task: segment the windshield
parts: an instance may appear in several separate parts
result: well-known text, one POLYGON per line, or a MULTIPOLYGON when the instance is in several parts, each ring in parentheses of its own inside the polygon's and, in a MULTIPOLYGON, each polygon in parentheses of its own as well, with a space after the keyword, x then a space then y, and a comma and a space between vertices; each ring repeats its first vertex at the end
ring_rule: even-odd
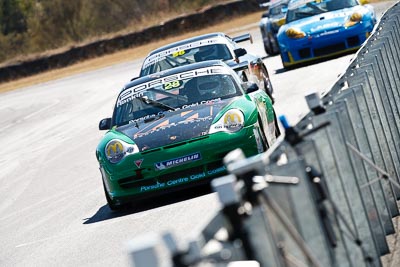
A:
POLYGON ((289 3, 288 10, 286 20, 287 23, 312 16, 323 13, 342 9, 357 6, 358 4, 356 0, 300 0, 296 1, 293 1, 289 3))
MULTIPOLYGON (((198 70, 198 72, 192 71, 198 76, 187 78, 171 80, 171 77, 165 77, 158 80, 153 80, 147 83, 138 85, 124 90, 120 94, 118 98, 113 117, 113 124, 119 126, 141 120, 153 118, 166 112, 184 108, 195 105, 205 104, 236 96, 241 95, 241 91, 231 75, 226 73, 209 75, 203 74, 198 70)), ((181 73, 179 77, 188 77, 188 73, 181 73)))
POLYGON ((143 76, 158 72, 180 66, 193 63, 198 62, 209 60, 228 60, 233 58, 228 48, 225 44, 217 44, 205 45, 201 43, 201 46, 193 47, 191 49, 189 45, 183 50, 176 50, 180 48, 174 48, 167 51, 163 51, 157 54, 149 56, 145 61, 141 72, 140 76, 143 76))
POLYGON ((272 6, 270 7, 269 12, 270 17, 272 17, 282 15, 287 11, 287 3, 283 3, 278 5, 272 7, 272 6))

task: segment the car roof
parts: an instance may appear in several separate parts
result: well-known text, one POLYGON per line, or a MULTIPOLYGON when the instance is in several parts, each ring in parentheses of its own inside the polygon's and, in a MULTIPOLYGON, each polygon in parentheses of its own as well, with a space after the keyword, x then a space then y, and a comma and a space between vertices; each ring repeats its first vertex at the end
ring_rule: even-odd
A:
POLYGON ((270 7, 268 8, 270 8, 283 4, 287 3, 291 0, 278 0, 271 2, 270 7))
POLYGON ((229 69, 231 69, 228 65, 221 60, 207 60, 209 61, 198 62, 173 68, 163 71, 156 73, 151 74, 146 76, 140 77, 128 83, 123 87, 122 91, 129 88, 139 84, 147 82, 164 77, 188 71, 207 67, 216 66, 220 66, 225 67, 229 69))
POLYGON ((152 55, 157 53, 174 47, 183 45, 189 43, 195 42, 201 40, 213 38, 218 37, 226 38, 228 36, 227 35, 221 32, 216 32, 214 33, 210 33, 197 36, 189 38, 166 45, 154 50, 150 52, 148 56, 152 55))

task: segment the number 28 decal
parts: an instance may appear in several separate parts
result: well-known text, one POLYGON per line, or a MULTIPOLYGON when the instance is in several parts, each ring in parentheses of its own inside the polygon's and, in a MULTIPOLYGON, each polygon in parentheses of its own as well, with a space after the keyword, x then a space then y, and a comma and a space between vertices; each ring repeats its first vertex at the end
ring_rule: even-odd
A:
POLYGON ((182 81, 178 80, 175 81, 169 82, 168 82, 164 84, 164 89, 166 90, 170 90, 174 88, 180 87, 182 85, 182 81))

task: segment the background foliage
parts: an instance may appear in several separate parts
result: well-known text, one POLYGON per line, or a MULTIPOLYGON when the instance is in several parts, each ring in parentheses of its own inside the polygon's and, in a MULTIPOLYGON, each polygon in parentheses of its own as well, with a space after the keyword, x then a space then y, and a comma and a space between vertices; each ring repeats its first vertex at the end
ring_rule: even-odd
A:
POLYGON ((192 11, 210 4, 226 2, 222 0, 105 0, 0 0, 0 62, 13 61, 30 54, 41 53, 70 45, 84 42, 125 31, 135 31, 173 17, 182 13, 192 11))

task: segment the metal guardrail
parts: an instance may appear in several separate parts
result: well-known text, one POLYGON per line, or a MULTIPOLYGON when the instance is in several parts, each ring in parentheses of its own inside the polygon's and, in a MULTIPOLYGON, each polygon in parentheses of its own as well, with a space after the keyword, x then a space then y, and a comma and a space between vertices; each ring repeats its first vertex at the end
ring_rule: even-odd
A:
MULTIPOLYGON (((384 14, 374 32, 359 51, 345 72, 326 95, 321 98, 316 94, 305 96, 311 111, 292 128, 282 119, 286 134, 266 153, 246 159, 240 151, 232 151, 224 160, 230 175, 213 180, 212 185, 219 197, 223 207, 197 237, 184 248, 180 248, 168 232, 163 238, 172 260, 167 266, 181 267, 185 266, 227 266, 234 261, 252 261, 253 266, 269 267, 320 266, 382 266, 380 257, 391 252, 385 237, 396 232, 391 218, 400 215, 397 203, 400 197, 400 104, 400 6, 399 2, 384 14), (206 248, 213 242, 217 249, 209 253, 206 248)), ((130 251, 133 267, 158 267, 156 248, 160 240, 154 238, 146 244, 134 240, 130 251)))

